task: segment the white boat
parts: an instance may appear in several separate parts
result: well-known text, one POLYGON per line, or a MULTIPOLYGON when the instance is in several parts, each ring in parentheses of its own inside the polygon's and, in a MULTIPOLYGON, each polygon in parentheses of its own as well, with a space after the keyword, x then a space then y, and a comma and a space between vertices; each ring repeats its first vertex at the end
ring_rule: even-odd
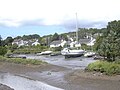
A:
POLYGON ((95 56, 95 52, 88 52, 83 55, 86 57, 90 57, 95 56))
POLYGON ((37 55, 49 55, 53 52, 51 51, 43 51, 45 52, 37 53, 37 55))
POLYGON ((65 58, 76 57, 82 56, 83 55, 85 51, 80 49, 76 50, 74 50, 76 49, 72 50, 69 48, 64 48, 61 52, 61 54, 65 56, 65 58))

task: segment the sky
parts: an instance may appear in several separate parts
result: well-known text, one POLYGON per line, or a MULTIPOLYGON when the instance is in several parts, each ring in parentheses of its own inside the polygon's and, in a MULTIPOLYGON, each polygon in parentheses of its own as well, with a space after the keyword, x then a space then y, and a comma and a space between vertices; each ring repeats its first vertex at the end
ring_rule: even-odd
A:
POLYGON ((41 36, 57 33, 61 33, 75 31, 76 23, 76 12, 77 14, 78 27, 81 28, 102 28, 106 27, 107 23, 114 20, 120 20, 120 11, 119 13, 120 5, 120 0, 0 0, 0 34, 3 39, 4 39, 9 36, 15 37, 18 36, 28 35, 33 34, 37 34, 41 36))

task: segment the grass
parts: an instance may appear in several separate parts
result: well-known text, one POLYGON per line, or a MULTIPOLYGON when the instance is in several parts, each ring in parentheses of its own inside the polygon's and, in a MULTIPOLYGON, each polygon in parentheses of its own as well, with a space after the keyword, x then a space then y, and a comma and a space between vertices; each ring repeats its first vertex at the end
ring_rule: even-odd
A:
POLYGON ((94 71, 103 73, 107 75, 120 75, 120 60, 113 62, 101 61, 97 61, 88 65, 86 68, 87 71, 94 71))
POLYGON ((6 62, 19 64, 29 65, 27 64, 34 65, 39 65, 46 64, 48 63, 40 60, 29 59, 15 58, 8 58, 1 56, 0 57, 0 62, 6 62))

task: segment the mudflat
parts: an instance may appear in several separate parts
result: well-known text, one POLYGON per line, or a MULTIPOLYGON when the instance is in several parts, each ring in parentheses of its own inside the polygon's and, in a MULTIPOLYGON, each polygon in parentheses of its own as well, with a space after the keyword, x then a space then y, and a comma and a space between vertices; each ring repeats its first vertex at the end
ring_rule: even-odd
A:
POLYGON ((5 85, 1 84, 0 85, 0 90, 15 90, 5 85))
POLYGON ((41 65, 33 66, 35 65, 26 65, 16 64, 12 63, 0 62, 0 72, 5 72, 20 76, 27 78, 33 79, 34 80, 38 80, 42 82, 46 83, 53 86, 61 88, 67 90, 120 90, 120 75, 114 76, 107 76, 100 73, 90 72, 86 72, 83 70, 76 70, 70 69, 63 67, 49 64, 41 65))

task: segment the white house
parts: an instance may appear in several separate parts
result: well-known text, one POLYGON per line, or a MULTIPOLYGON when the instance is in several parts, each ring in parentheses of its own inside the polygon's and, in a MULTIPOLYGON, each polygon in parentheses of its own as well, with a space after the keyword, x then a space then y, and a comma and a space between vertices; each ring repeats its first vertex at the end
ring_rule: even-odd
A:
POLYGON ((91 39, 90 42, 87 43, 88 46, 93 46, 95 43, 96 39, 91 39))
POLYGON ((18 46, 19 47, 27 44, 27 42, 20 39, 17 39, 13 41, 12 44, 13 46, 13 44, 17 44, 18 46))
POLYGON ((12 44, 17 44, 19 46, 17 47, 23 46, 36 45, 41 44, 37 41, 39 40, 30 40, 26 41, 28 40, 17 39, 13 41, 12 44))
POLYGON ((34 40, 36 41, 32 43, 32 47, 34 44, 34 46, 39 45, 41 44, 37 41, 39 40, 34 40))
POLYGON ((85 44, 89 46, 93 46, 95 43, 96 39, 90 38, 92 39, 80 39, 78 43, 76 41, 74 46, 77 47, 81 47, 81 44, 85 44))
POLYGON ((53 47, 61 47, 59 46, 63 47, 65 45, 66 41, 60 40, 56 40, 58 41, 54 41, 50 43, 50 47, 52 48, 53 47))

